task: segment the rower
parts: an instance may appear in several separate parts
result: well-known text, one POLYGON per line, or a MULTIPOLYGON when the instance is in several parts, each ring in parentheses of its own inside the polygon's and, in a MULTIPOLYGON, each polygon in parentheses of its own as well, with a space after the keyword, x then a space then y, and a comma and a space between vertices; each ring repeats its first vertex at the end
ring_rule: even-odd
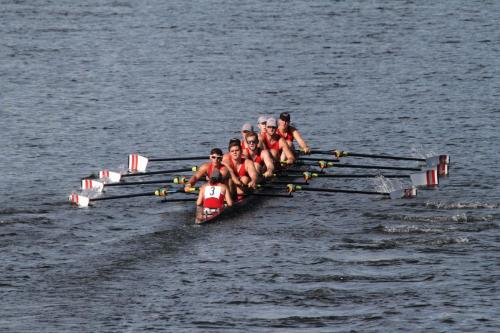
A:
POLYGON ((263 176, 267 178, 272 176, 274 169, 274 162, 269 150, 264 150, 259 147, 259 142, 258 135, 254 132, 250 132, 246 137, 246 144, 247 148, 243 149, 243 156, 248 159, 252 160, 255 168, 258 174, 263 176))
POLYGON ((295 161, 295 156, 293 152, 284 139, 277 134, 276 131, 277 128, 276 119, 272 118, 268 118, 266 122, 266 132, 262 136, 263 141, 265 148, 269 150, 271 155, 275 161, 275 164, 280 163, 280 159, 283 154, 286 159, 286 164, 293 164, 295 161))
POLYGON ((229 153, 224 156, 223 163, 229 167, 229 171, 231 178, 229 181, 229 188, 233 197, 240 199, 245 195, 244 187, 255 189, 257 184, 258 176, 254 166, 253 161, 243 158, 242 155, 241 144, 239 139, 231 139, 228 147, 229 153))
POLYGON ((260 131, 259 135, 260 134, 261 135, 266 132, 266 122, 269 117, 267 116, 260 116, 258 119, 258 127, 260 131))
POLYGON ((290 113, 284 112, 279 115, 278 123, 278 127, 276 132, 280 137, 284 138, 287 143, 292 150, 294 150, 293 141, 295 139, 302 150, 305 154, 310 154, 311 149, 306 143, 303 139, 299 131, 294 127, 290 125, 290 113))
POLYGON ((222 181, 226 180, 229 176, 229 171, 227 167, 222 163, 223 157, 222 149, 215 148, 211 150, 209 158, 212 161, 204 163, 199 167, 197 172, 191 177, 188 183, 185 187, 185 192, 190 192, 192 187, 196 184, 197 181, 204 177, 208 180, 215 169, 218 169, 222 177, 222 181))
POLYGON ((249 133, 254 131, 253 128, 253 126, 249 123, 244 123, 241 130, 242 138, 241 143, 241 147, 243 151, 247 148, 246 143, 246 137, 249 133))
POLYGON ((227 207, 232 206, 233 203, 228 186, 222 182, 222 176, 220 170, 214 167, 207 183, 201 186, 197 200, 197 206, 202 209, 197 209, 197 215, 207 216, 217 214, 219 214, 224 207, 225 202, 227 207))

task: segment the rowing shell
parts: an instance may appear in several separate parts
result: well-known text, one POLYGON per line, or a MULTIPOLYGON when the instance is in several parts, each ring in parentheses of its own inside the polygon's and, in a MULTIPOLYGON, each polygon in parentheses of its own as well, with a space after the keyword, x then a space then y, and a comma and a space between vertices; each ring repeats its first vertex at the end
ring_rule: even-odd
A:
MULTIPOLYGON (((203 224, 215 222, 221 220, 223 217, 233 215, 240 212, 243 208, 254 201, 260 196, 256 196, 262 193, 264 189, 260 188, 250 193, 244 197, 239 201, 235 201, 232 206, 225 206, 221 209, 215 210, 209 213, 205 212, 203 207, 199 206, 198 205, 196 209, 195 224, 203 224)), ((275 181, 280 180, 281 177, 277 176, 266 183, 271 184, 275 181)))

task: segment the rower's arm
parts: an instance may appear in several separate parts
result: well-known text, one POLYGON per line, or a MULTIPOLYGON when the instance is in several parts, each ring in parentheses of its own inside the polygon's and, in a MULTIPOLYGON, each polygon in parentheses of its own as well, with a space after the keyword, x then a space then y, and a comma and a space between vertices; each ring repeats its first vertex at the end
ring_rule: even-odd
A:
POLYGON ((280 147, 283 151, 285 154, 287 161, 288 164, 293 164, 295 161, 295 156, 287 143, 283 138, 280 138, 280 147))
POLYGON ((295 129, 292 134, 294 138, 305 153, 309 153, 310 152, 310 148, 306 143, 302 137, 299 131, 295 129))
POLYGON ((228 188, 227 185, 224 184, 225 194, 225 199, 227 206, 232 206, 233 202, 233 200, 232 199, 228 188))
POLYGON ((256 185, 256 184, 258 180, 258 174, 255 168, 254 164, 252 160, 246 159, 245 162, 245 167, 254 185, 256 185))
POLYGON ((274 162, 272 157, 269 151, 268 150, 264 150, 261 152, 261 156, 263 159, 264 163, 266 167, 266 172, 268 177, 274 173, 274 162))
POLYGON ((195 185, 198 180, 206 173, 207 166, 208 165, 204 164, 199 167, 197 172, 190 178, 188 183, 186 186, 186 187, 191 186, 191 187, 195 185))
POLYGON ((241 185, 241 183, 239 179, 234 172, 227 162, 223 160, 222 164, 225 166, 229 173, 230 177, 235 184, 237 185, 241 185))
POLYGON ((203 205, 204 195, 204 191, 205 185, 201 185, 203 186, 200 188, 196 204, 197 206, 201 206, 203 205))

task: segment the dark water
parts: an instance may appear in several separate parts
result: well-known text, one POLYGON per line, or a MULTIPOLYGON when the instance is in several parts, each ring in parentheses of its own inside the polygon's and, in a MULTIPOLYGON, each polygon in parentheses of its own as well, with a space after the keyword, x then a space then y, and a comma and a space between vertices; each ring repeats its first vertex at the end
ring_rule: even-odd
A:
MULTIPOLYGON (((499 140, 500 108, 500 4, 496 1, 193 1, 45 1, 0 1, 0 142, 2 178, 0 184, 0 332, 397 332, 499 332, 500 240, 499 140), (65 201, 68 194, 79 187, 79 178, 103 168, 124 169, 129 152, 159 157, 206 153, 213 146, 223 147, 245 121, 256 121, 258 114, 288 111, 313 147, 408 155, 414 153, 449 153, 452 158, 451 174, 437 190, 421 192, 417 200, 388 200, 352 195, 322 195, 298 192, 293 199, 266 199, 232 219, 205 227, 193 227, 193 207, 189 204, 162 204, 153 198, 103 202, 90 209, 72 209, 65 201)), ((319 180, 314 185, 372 190, 375 185, 365 180, 319 180)), ((164 163, 151 168, 167 168, 179 165, 164 163)))

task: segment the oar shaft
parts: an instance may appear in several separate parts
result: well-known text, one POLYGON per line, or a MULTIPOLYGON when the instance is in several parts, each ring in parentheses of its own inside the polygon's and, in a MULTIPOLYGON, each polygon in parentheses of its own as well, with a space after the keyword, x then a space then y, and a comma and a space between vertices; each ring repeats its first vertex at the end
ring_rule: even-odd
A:
POLYGON ((387 166, 367 165, 347 164, 334 164, 333 167, 342 168, 352 168, 371 169, 390 170, 394 170, 415 171, 421 171, 421 169, 419 168, 399 167, 391 166, 387 166))
MULTIPOLYGON (((381 154, 372 154, 358 153, 352 152, 342 151, 342 157, 357 157, 376 158, 383 159, 398 160, 415 161, 424 162, 427 160, 423 158, 410 157, 396 156, 381 154)), ((336 151, 334 150, 313 150, 312 149, 311 154, 328 155, 336 155, 336 151)))
POLYGON ((360 157, 375 158, 384 159, 399 160, 414 161, 418 161, 425 162, 426 160, 422 158, 408 157, 396 156, 386 155, 368 154, 358 153, 354 153, 346 152, 347 156, 360 157))
POLYGON ((133 182, 115 183, 105 184, 105 187, 124 186, 144 185, 147 184, 164 184, 171 183, 175 180, 171 179, 167 179, 163 180, 157 180, 145 181, 133 182))
POLYGON ((156 194, 153 192, 146 192, 144 193, 139 193, 123 195, 110 196, 106 197, 91 198, 90 201, 100 201, 118 199, 131 198, 136 197, 149 196, 153 196, 156 194))
POLYGON ((368 191, 351 190, 343 189, 333 189, 319 188, 307 187, 305 188, 301 188, 300 191, 312 191, 317 192, 338 193, 348 193, 359 194, 378 195, 389 195, 389 193, 382 192, 368 191))
POLYGON ((317 161, 334 162, 340 162, 340 160, 338 159, 323 159, 319 158, 303 157, 299 157, 299 160, 308 161, 317 161))
POLYGON ((135 177, 152 175, 165 174, 175 173, 192 171, 193 168, 183 168, 179 169, 167 170, 154 171, 139 173, 135 173, 122 175, 122 178, 127 177, 135 177))
POLYGON ((148 160, 149 162, 168 161, 176 161, 199 160, 203 160, 207 159, 208 161, 208 156, 193 156, 191 157, 182 157, 164 158, 151 158, 148 160))
POLYGON ((345 174, 318 174, 312 177, 331 178, 374 178, 382 176, 382 177, 387 178, 407 178, 411 176, 407 175, 394 175, 374 174, 351 174, 353 175, 345 174))
POLYGON ((192 202, 197 200, 197 198, 177 198, 175 199, 167 199, 159 201, 162 203, 173 202, 192 202))

